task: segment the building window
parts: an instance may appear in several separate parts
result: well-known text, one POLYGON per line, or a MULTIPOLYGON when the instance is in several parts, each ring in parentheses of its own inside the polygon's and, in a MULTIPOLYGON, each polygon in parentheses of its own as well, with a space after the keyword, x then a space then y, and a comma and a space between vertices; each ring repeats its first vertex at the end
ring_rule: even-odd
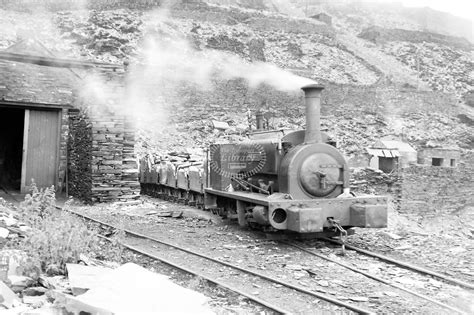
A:
POLYGON ((450 165, 451 167, 455 167, 456 166, 455 159, 451 159, 450 161, 450 165))
POLYGON ((443 162, 443 159, 441 158, 432 158, 432 166, 442 166, 443 162))

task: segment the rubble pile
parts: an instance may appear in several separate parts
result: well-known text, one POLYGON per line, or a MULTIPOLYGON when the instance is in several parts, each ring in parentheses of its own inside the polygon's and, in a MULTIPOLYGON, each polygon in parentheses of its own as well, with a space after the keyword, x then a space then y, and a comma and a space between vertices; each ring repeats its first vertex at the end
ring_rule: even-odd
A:
MULTIPOLYGON (((327 107, 323 104, 323 115, 321 119, 321 128, 337 141, 337 146, 347 157, 351 158, 360 154, 368 147, 372 146, 378 139, 389 136, 404 139, 415 147, 420 147, 429 142, 444 144, 454 144, 467 149, 471 148, 473 141, 471 126, 452 114, 439 112, 427 112, 419 110, 404 111, 398 115, 388 115, 379 112, 354 109, 338 104, 339 109, 333 110, 332 105, 327 107)), ((239 108, 228 108, 222 103, 219 107, 201 110, 195 106, 182 108, 177 114, 170 117, 174 124, 162 128, 157 134, 158 141, 153 145, 161 152, 168 152, 180 148, 202 150, 210 144, 228 141, 241 141, 246 139, 245 134, 253 128, 255 124, 253 120, 254 110, 250 113, 250 120, 246 110, 239 108), (229 128, 222 130, 214 128, 212 124, 213 120, 227 123, 229 128), (228 109, 224 112, 220 109, 228 109)), ((306 123, 302 108, 286 108, 276 109, 277 104, 272 104, 270 110, 262 108, 264 112, 268 111, 271 115, 269 123, 272 128, 279 129, 303 129, 306 123)), ((154 141, 146 140, 150 145, 154 141)))
POLYGON ((392 129, 398 131, 393 134, 397 134, 416 147, 420 147, 428 143, 434 143, 441 144, 445 146, 450 145, 456 145, 462 148, 468 149, 472 149, 473 142, 474 138, 472 134, 472 127, 467 123, 462 121, 462 117, 453 116, 441 113, 431 112, 432 113, 417 111, 419 112, 406 113, 390 123, 392 129))
POLYGON ((462 37, 450 36, 424 31, 413 31, 402 29, 392 29, 374 26, 372 26, 362 31, 358 36, 359 37, 375 43, 394 42, 403 42, 422 43, 426 42, 440 45, 444 45, 465 50, 469 50, 472 45, 468 40, 462 37))
POLYGON ((351 189, 354 193, 359 194, 384 195, 391 194, 395 194, 399 189, 397 188, 399 176, 398 173, 394 172, 387 174, 382 171, 367 167, 365 168, 351 168, 350 185, 351 189))
POLYGON ((134 59, 140 50, 139 43, 140 39, 149 36, 174 39, 187 38, 196 49, 213 49, 226 51, 237 55, 246 60, 263 60, 288 69, 308 69, 312 78, 321 78, 338 83, 367 85, 375 83, 379 76, 355 56, 348 52, 330 36, 316 33, 290 34, 284 30, 260 30, 251 25, 243 23, 232 25, 220 24, 204 21, 181 18, 163 21, 158 21, 155 15, 151 13, 140 15, 136 11, 114 10, 109 11, 93 12, 89 17, 65 12, 57 15, 56 22, 64 37, 75 41, 81 48, 81 54, 96 60, 114 62, 120 62, 124 59, 134 59))
POLYGON ((0 310, 11 309, 15 309, 15 314, 34 308, 39 307, 46 303, 48 298, 45 294, 48 290, 41 284, 52 283, 36 271, 29 268, 29 258, 26 252, 17 249, 13 249, 17 243, 20 237, 24 237, 32 229, 19 220, 19 216, 14 205, 0 198, 0 301, 0 310))
POLYGON ((347 30, 355 34, 359 33, 364 29, 368 27, 375 26, 393 29, 400 29, 412 31, 424 31, 451 36, 461 36, 468 39, 472 39, 471 21, 466 18, 460 18, 449 13, 435 10, 427 6, 423 7, 407 7, 400 3, 377 2, 373 1, 361 2, 353 1, 352 3, 342 2, 330 2, 322 4, 318 3, 313 5, 295 0, 293 0, 298 7, 303 11, 308 12, 308 16, 321 12, 325 12, 333 17, 333 25, 340 30, 347 30))
POLYGON ((16 239, 21 236, 25 235, 26 232, 31 229, 27 225, 20 221, 18 215, 15 210, 15 206, 7 201, 0 197, 0 249, 5 244, 7 240, 16 239))
MULTIPOLYGON (((385 9, 383 4, 377 4, 373 6, 369 2, 365 3, 356 3, 340 5, 331 3, 324 5, 324 10, 333 17, 333 21, 335 20, 334 26, 341 29, 349 30, 354 33, 358 33, 366 28, 374 25, 389 28, 401 28, 409 30, 422 30, 421 25, 396 8, 398 7, 386 5, 385 9)), ((319 8, 314 8, 316 14, 318 9, 319 8)))
POLYGON ((140 27, 142 22, 137 11, 123 10, 114 10, 112 11, 93 11, 86 14, 78 14, 70 12, 58 12, 55 21, 61 33, 61 37, 71 40, 80 47, 80 54, 88 59, 112 62, 120 62, 129 58, 130 55, 135 55, 141 33, 140 27))
POLYGON ((343 114, 339 115, 339 114, 322 117, 322 128, 329 130, 327 131, 337 142, 337 146, 347 157, 357 153, 365 151, 363 150, 370 146, 378 139, 391 133, 382 115, 375 113, 366 112, 362 114, 357 111, 347 111, 343 114))
MULTIPOLYGON (((338 146, 349 156, 358 153, 381 137, 389 135, 401 136, 416 145, 426 140, 435 140, 439 142, 453 141, 464 147, 473 140, 468 128, 452 115, 445 124, 430 112, 443 112, 445 107, 421 114, 429 98, 421 98, 417 103, 422 119, 400 113, 394 118, 390 116, 399 110, 400 100, 395 100, 392 108, 385 105, 394 97, 378 90, 386 90, 379 71, 341 44, 339 37, 330 32, 320 32, 318 23, 267 12, 190 3, 183 7, 175 6, 165 20, 155 12, 149 11, 115 9, 100 11, 76 11, 47 14, 41 18, 53 22, 50 28, 58 27, 62 38, 51 39, 54 33, 39 39, 54 51, 61 47, 77 58, 120 63, 127 59, 134 63, 140 55, 140 44, 144 38, 150 36, 166 40, 187 39, 196 51, 219 50, 234 54, 247 61, 265 61, 317 80, 328 87, 325 92, 331 99, 323 125, 338 142, 338 146), (289 20, 278 28, 264 27, 262 21, 284 21, 289 20), (360 92, 344 94, 345 88, 360 92), (301 33, 294 26, 301 25, 301 33)), ((244 83, 237 84, 233 81, 219 82, 217 77, 207 91, 184 82, 174 94, 159 101, 170 111, 167 124, 146 124, 156 129, 159 140, 152 144, 150 139, 143 139, 145 147, 158 147, 165 151, 174 151, 176 147, 200 149, 215 141, 241 140, 249 129, 248 110, 254 111, 259 108, 272 113, 272 127, 297 129, 304 128, 303 112, 298 107, 303 101, 296 96, 270 89, 252 89, 244 83), (212 120, 226 122, 230 127, 225 130, 216 130, 212 125, 212 120)), ((380 50, 378 46, 365 47, 397 57, 400 62, 416 70, 418 59, 421 75, 435 89, 462 94, 472 87, 468 72, 472 65, 466 52, 443 45, 390 42, 380 50)), ((384 13, 366 6, 356 6, 345 12, 341 7, 333 8, 328 13, 333 15, 336 29, 355 34, 363 27, 386 24, 386 27, 419 30, 411 20, 398 13, 390 17, 390 7, 384 13)), ((12 31, 8 40, 12 44, 17 26, 7 25, 12 31)), ((159 94, 166 94, 173 88, 163 85, 159 94)), ((13 25, 14 14, 9 11, 7 22, 13 25)), ((38 33, 47 35, 48 28, 38 33)))
POLYGON ((472 50, 467 50, 458 48, 454 48, 446 45, 426 42, 422 43, 396 42, 389 42, 382 45, 382 50, 386 53, 394 56, 400 61, 419 73, 420 78, 428 83, 433 90, 454 93, 461 96, 473 89, 474 85, 472 77, 472 71, 474 64, 472 60, 472 50))
MULTIPOLYGON (((193 42, 198 43, 199 47, 215 48, 237 53, 243 58, 250 60, 265 60, 282 68, 291 69, 307 69, 312 78, 319 78, 338 83, 353 84, 362 84, 366 85, 375 83, 379 76, 353 55, 348 52, 332 38, 319 34, 298 34, 290 35, 283 31, 258 31, 242 24, 230 26, 213 24, 205 22, 195 23, 191 29, 193 42), (256 52, 250 49, 255 40, 259 40, 261 44, 260 49, 256 52), (253 54, 259 54, 261 58, 256 58, 253 54), (236 46, 241 48, 236 50, 236 46)), ((189 26, 180 29, 184 33, 189 32, 189 26)))

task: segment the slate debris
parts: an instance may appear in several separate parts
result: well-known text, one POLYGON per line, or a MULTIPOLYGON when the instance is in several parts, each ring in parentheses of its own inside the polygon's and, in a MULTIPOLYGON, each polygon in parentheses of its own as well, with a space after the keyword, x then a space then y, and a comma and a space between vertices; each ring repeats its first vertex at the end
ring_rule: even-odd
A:
POLYGON ((433 90, 457 94, 460 98, 473 89, 472 70, 472 49, 465 49, 442 44, 426 42, 414 43, 399 41, 386 43, 380 48, 386 53, 395 56, 398 60, 407 65, 414 70, 418 72, 420 78, 424 81, 428 83, 433 90))
MULTIPOLYGON (((238 54, 245 60, 263 60, 288 69, 304 69, 303 75, 339 84, 354 84, 363 88, 378 81, 380 76, 358 58, 352 55, 333 35, 315 32, 287 33, 292 29, 284 23, 280 29, 268 29, 261 25, 245 24, 246 19, 235 8, 225 13, 235 15, 240 23, 221 23, 217 20, 192 19, 193 12, 177 10, 175 18, 165 23, 157 22, 148 15, 129 10, 92 11, 85 15, 68 12, 60 12, 55 15, 55 22, 64 37, 75 44, 68 48, 72 52, 78 50, 88 59, 121 63, 124 59, 136 60, 139 52, 139 40, 148 33, 161 38, 191 38, 196 49, 204 49, 210 41, 213 48, 238 54)), ((179 117, 170 117, 171 123, 157 137, 161 138, 157 145, 161 155, 175 147, 188 148, 202 148, 219 139, 227 141, 239 141, 248 128, 249 122, 245 117, 246 106, 256 104, 245 104, 246 100, 229 92, 228 98, 234 97, 236 101, 235 108, 243 108, 242 112, 234 111, 222 107, 218 99, 211 104, 199 104, 203 107, 198 109, 199 97, 189 100, 194 106, 179 111, 179 117), (227 130, 213 130, 211 120, 229 123, 227 130), (217 113, 221 108, 223 113, 217 113)), ((460 95, 472 88, 472 82, 469 78, 470 61, 469 54, 452 47, 427 43, 391 42, 379 48, 413 68, 418 57, 420 61, 420 76, 429 82, 435 90, 454 92, 460 95)), ((400 131, 384 118, 386 124, 374 122, 375 114, 366 116, 355 110, 346 120, 335 114, 327 123, 345 154, 350 157, 358 154, 382 136, 394 134, 399 135, 400 131)), ((472 133, 466 128, 458 128, 459 123, 454 120, 437 132, 437 125, 428 121, 436 121, 427 113, 422 125, 416 122, 416 128, 411 128, 411 116, 396 120, 405 124, 402 131, 410 142, 420 142, 426 139, 441 141, 453 140, 461 145, 472 142, 472 133)), ((358 12, 362 28, 372 17, 378 22, 388 23, 387 27, 398 28, 408 27, 417 30, 409 20, 399 15, 395 17, 372 10, 365 13, 358 12)), ((290 113, 279 109, 277 127, 302 127, 305 123, 292 117, 300 116, 301 112, 290 113)), ((348 31, 356 33, 360 30, 351 19, 334 11, 337 18, 337 27, 347 27, 348 31)), ((256 14, 260 18, 271 20, 274 14, 267 12, 256 14)), ((193 91, 197 96, 200 91, 193 91)), ((149 142, 148 146, 156 145, 149 142)), ((300 20, 301 25, 307 25, 300 20)))
POLYGON ((23 223, 19 219, 18 213, 14 210, 15 206, 4 199, 0 197, 0 242, 10 239, 24 236, 25 234, 30 228, 23 223))
POLYGON ((71 40, 81 47, 82 53, 93 59, 101 59, 111 61, 115 61, 128 58, 136 53, 136 49, 140 34, 142 21, 139 17, 137 11, 125 10, 91 11, 88 16, 83 16, 72 14, 72 12, 59 12, 56 16, 56 24, 62 33, 62 37, 71 40))
POLYGON ((356 193, 363 194, 385 195, 389 192, 395 193, 399 188, 397 185, 397 183, 399 176, 397 172, 387 174, 380 170, 373 169, 368 167, 363 168, 351 168, 350 184, 351 190, 356 193))

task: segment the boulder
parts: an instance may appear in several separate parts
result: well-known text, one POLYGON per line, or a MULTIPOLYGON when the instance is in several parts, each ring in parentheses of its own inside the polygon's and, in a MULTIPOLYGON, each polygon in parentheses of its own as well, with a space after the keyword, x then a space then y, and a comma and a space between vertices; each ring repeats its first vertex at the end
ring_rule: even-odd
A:
POLYGON ((77 264, 67 264, 66 266, 69 280, 71 288, 73 295, 79 295, 84 293, 91 288, 100 284, 99 282, 100 276, 106 273, 111 271, 113 269, 103 267, 95 266, 88 266, 77 264))
POLYGON ((13 291, 17 293, 22 291, 27 288, 33 285, 35 282, 32 278, 24 276, 14 275, 9 275, 7 279, 11 282, 10 287, 13 291))
POLYGON ((8 309, 16 306, 20 304, 21 304, 19 299, 17 295, 2 281, 0 281, 0 305, 8 309))
POLYGON ((213 314, 207 303, 207 298, 202 294, 182 287, 174 283, 167 277, 150 271, 132 263, 128 263, 108 272, 97 278, 96 284, 85 293, 78 296, 63 295, 66 310, 73 313, 88 312, 92 314, 138 314, 145 313, 149 314, 168 313, 195 314, 213 314))

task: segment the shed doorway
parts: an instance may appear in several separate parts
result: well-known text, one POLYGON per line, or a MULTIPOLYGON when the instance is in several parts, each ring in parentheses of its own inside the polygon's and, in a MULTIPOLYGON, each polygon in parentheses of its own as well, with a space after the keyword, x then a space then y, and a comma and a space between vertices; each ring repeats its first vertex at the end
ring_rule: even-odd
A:
POLYGON ((0 108, 0 185, 2 189, 11 190, 20 190, 21 186, 22 156, 25 113, 25 109, 9 108, 0 108))
POLYGON ((379 157, 379 169, 383 171, 385 173, 390 173, 396 169, 398 164, 398 158, 391 158, 383 157, 379 157))
POLYGON ((27 108, 19 106, 0 106, 0 189, 27 193, 33 179, 39 188, 47 187, 58 184, 58 171, 61 111, 54 109, 45 109, 27 108))

